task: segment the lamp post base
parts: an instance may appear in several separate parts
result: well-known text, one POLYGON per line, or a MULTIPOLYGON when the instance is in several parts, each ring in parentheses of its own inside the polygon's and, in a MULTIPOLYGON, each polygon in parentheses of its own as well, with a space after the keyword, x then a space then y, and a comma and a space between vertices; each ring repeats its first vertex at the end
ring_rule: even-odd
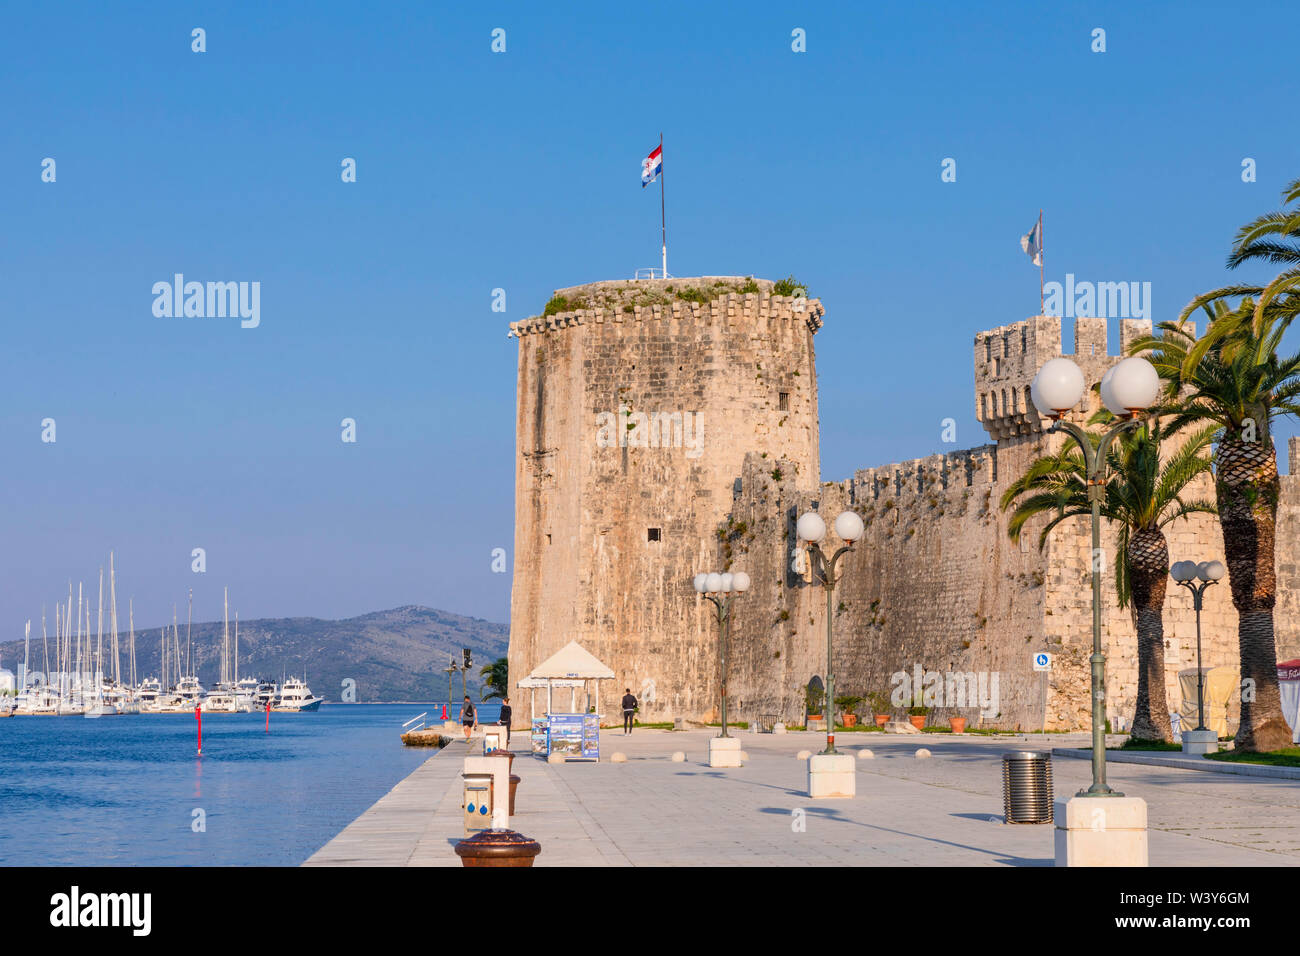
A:
POLYGON ((1055 801, 1054 806, 1055 838, 1055 867, 1147 867, 1148 861, 1147 811, 1145 801, 1134 797, 1087 797, 1077 796, 1067 801, 1055 801))
POLYGON ((731 736, 725 737, 720 736, 709 739, 709 756, 708 765, 712 768, 738 768, 742 766, 740 738, 731 736))
POLYGON ((1218 753, 1218 736, 1216 731, 1209 729, 1184 730, 1181 735, 1183 753, 1200 755, 1218 753))
POLYGON ((809 757, 808 764, 808 797, 813 798, 852 798, 856 796, 856 760, 852 754, 816 754, 809 757))

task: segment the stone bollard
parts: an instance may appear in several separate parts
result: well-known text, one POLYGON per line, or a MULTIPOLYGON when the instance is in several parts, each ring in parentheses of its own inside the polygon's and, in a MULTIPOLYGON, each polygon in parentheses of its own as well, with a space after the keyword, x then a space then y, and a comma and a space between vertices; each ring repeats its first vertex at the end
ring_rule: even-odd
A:
POLYGON ((925 748, 919 748, 915 753, 915 757, 919 759, 924 759, 932 757, 931 751, 925 748))
POLYGON ((812 756, 811 751, 805 749, 800 751, 796 755, 797 760, 808 760, 812 756))
POLYGON ((709 740, 709 752, 708 763, 711 768, 738 768, 742 765, 741 748, 741 743, 738 737, 729 736, 727 737, 714 737, 709 740))
POLYGON ((817 754, 808 759, 808 784, 807 793, 810 798, 853 798, 856 794, 856 764, 854 756, 850 754, 817 754))
POLYGON ((1056 801, 1054 805, 1055 841, 1055 866, 1060 867, 1147 867, 1148 862, 1147 808, 1144 799, 1129 797, 1075 797, 1065 801, 1056 801))
POLYGON ((625 754, 621 752, 614 752, 610 758, 610 762, 615 763, 623 763, 627 762, 627 758, 625 754))
POLYGON ((684 762, 686 758, 684 752, 679 751, 673 753, 671 757, 672 762, 684 762))
POLYGON ((858 751, 857 755, 859 759, 874 759, 874 754, 872 750, 868 749, 862 749, 858 751))

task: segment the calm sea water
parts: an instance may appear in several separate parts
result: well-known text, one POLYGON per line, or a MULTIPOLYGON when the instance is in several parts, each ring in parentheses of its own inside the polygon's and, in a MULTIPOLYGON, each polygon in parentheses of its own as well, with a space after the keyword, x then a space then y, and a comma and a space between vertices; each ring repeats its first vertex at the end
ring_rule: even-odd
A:
MULTIPOLYGON (((192 714, 119 716, 96 719, 77 717, 14 717, 0 720, 0 865, 294 865, 302 862, 436 751, 401 745, 401 724, 425 710, 438 717, 433 705, 325 705, 315 714, 270 714, 270 734, 264 733, 265 714, 204 714, 202 758, 196 756, 196 722, 192 714), (194 831, 199 818, 206 829, 194 831)), ((499 704, 480 704, 480 721, 496 720, 499 704)))

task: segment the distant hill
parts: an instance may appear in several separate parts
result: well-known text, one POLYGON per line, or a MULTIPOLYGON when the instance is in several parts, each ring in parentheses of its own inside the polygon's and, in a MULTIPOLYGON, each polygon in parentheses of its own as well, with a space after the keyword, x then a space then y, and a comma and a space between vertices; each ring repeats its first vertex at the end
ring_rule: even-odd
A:
MULTIPOLYGON (((463 646, 471 649, 474 665, 467 678, 472 698, 479 700, 479 668, 507 654, 508 626, 419 606, 406 606, 343 620, 307 618, 258 619, 239 622, 239 674, 280 681, 282 675, 305 677, 314 693, 328 701, 340 701, 345 678, 355 681, 357 702, 445 700, 447 694, 447 665, 453 655, 459 663, 463 646)), ((195 623, 192 628, 193 660, 201 682, 208 687, 219 678, 222 640, 222 621, 195 623)), ((160 627, 136 629, 137 676, 159 676, 160 627)), ((23 641, 0 644, 0 656, 6 668, 16 672, 23 656, 23 641)), ((31 668, 40 670, 44 653, 39 634, 34 634, 31 645, 31 668)), ((461 674, 453 674, 453 700, 461 696, 461 674)), ((183 654, 186 625, 182 618, 178 626, 183 654)), ((126 667, 126 632, 119 635, 126 667)), ((233 645, 234 620, 230 626, 233 645)))

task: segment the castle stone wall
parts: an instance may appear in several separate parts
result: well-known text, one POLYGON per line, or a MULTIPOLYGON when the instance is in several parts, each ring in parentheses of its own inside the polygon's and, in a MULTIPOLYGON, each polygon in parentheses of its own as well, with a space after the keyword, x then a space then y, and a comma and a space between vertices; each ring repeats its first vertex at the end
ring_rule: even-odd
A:
MULTIPOLYGON (((731 294, 704 304, 684 300, 646 308, 619 301, 624 289, 659 291, 714 279, 596 284, 558 291, 557 296, 603 300, 603 306, 540 318, 511 326, 519 341, 515 568, 509 660, 512 682, 574 638, 618 674, 599 708, 611 715, 626 686, 642 698, 641 720, 703 715, 717 699, 717 627, 708 604, 698 599, 691 584, 695 572, 715 570, 716 529, 727 513, 745 453, 757 449, 816 483, 818 466, 817 387, 811 338, 822 321, 819 301, 770 295, 770 282, 758 294, 731 294)), ((523 717, 529 697, 525 693, 515 711, 523 717)))
MULTIPOLYGON (((1038 545, 1043 518, 1027 526, 1022 543, 1010 541, 999 498, 1035 457, 1061 448, 1065 436, 1049 433, 1029 397, 1029 385, 1042 362, 1062 354, 1060 318, 1040 316, 978 334, 974 342, 975 413, 993 444, 859 471, 846 482, 820 482, 814 337, 824 314, 819 301, 776 297, 764 281, 758 293, 642 306, 643 297, 720 279, 593 283, 556 293, 594 306, 511 325, 519 341, 518 459, 510 669, 513 682, 573 638, 618 674, 599 707, 611 716, 624 686, 642 698, 642 720, 717 717, 718 634, 712 606, 691 589, 694 573, 717 569, 749 572, 753 588, 734 602, 730 634, 730 714, 741 720, 769 714, 801 722, 808 679, 826 674, 826 591, 790 569, 797 515, 817 509, 831 526, 840 510, 856 509, 866 524, 865 539, 841 560, 833 603, 836 694, 890 693, 897 671, 997 675, 997 705, 985 714, 975 701, 939 706, 931 721, 959 714, 976 726, 1079 731, 1090 726, 1091 542, 1087 518, 1071 519, 1038 545), (694 451, 666 439, 662 416, 700 414, 703 440, 694 451), (1031 669, 1038 650, 1054 656, 1049 673, 1031 669)), ((1103 640, 1107 663, 1107 715, 1116 726, 1132 719, 1136 692, 1136 639, 1131 613, 1117 606, 1113 584, 1114 531, 1103 522, 1103 640)), ((1282 478, 1278 539, 1278 659, 1300 655, 1300 447, 1291 439, 1291 474, 1282 478)), ((1165 608, 1167 702, 1173 710, 1179 703, 1178 671, 1196 665, 1195 618, 1190 594, 1170 583, 1165 608)), ((1077 318, 1073 357, 1091 385, 1152 326, 1144 320, 1122 320, 1118 356, 1109 353, 1105 320, 1077 318)), ((1206 592, 1201 655, 1206 666, 1237 663, 1236 615, 1226 584, 1206 592)), ((1222 539, 1215 518, 1197 515, 1165 527, 1171 560, 1222 558, 1222 539)), ((1098 405, 1092 393, 1071 419, 1083 425, 1098 405)), ((1191 494, 1213 501, 1213 485, 1206 477, 1191 494)), ((515 713, 525 718, 528 698, 520 693, 515 713)))

